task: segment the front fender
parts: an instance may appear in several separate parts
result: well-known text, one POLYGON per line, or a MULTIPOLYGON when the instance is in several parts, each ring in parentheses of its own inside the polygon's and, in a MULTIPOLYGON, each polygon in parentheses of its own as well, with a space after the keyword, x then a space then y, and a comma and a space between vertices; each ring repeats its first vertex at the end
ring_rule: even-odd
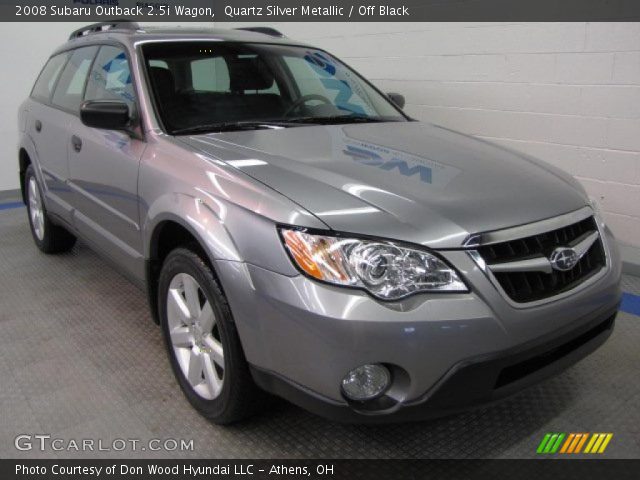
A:
POLYGON ((180 193, 167 193, 157 198, 149 207, 146 218, 143 224, 142 231, 144 242, 144 256, 148 259, 152 257, 153 253, 154 236, 158 227, 165 222, 173 222, 185 228, 202 246, 212 261, 220 259, 232 261, 241 261, 241 257, 231 237, 224 226, 218 213, 200 198, 180 193))
POLYGON ((172 221, 182 226, 192 234, 206 251, 212 263, 218 261, 244 262, 288 276, 296 276, 298 273, 285 251, 278 234, 274 221, 256 212, 203 193, 201 196, 174 193, 161 195, 149 207, 143 227, 144 249, 145 258, 152 258, 154 253, 151 249, 154 242, 154 233, 159 225, 166 221, 172 221))

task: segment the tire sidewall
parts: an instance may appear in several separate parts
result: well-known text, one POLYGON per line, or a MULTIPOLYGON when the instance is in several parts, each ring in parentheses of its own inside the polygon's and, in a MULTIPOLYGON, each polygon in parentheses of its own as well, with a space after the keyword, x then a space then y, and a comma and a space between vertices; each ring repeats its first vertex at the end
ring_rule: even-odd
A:
POLYGON ((40 250, 44 250, 46 246, 45 244, 50 228, 50 224, 49 224, 42 190, 33 166, 30 164, 25 173, 24 182, 26 205, 31 234, 35 243, 40 250), (42 240, 39 239, 35 231, 31 214, 30 191, 29 184, 32 177, 35 179, 36 187, 40 196, 41 206, 43 214, 43 222, 44 234, 42 240))
POLYGON ((209 268, 198 255, 189 250, 180 248, 171 253, 167 258, 160 273, 158 293, 158 309, 164 340, 172 370, 183 392, 191 404, 199 411, 209 417, 217 417, 224 414, 228 407, 231 400, 231 392, 238 361, 233 343, 235 332, 235 328, 231 319, 231 314, 211 272, 209 268), (199 284, 207 300, 211 304, 220 333, 220 340, 223 346, 225 367, 222 391, 219 396, 211 400, 204 399, 194 391, 184 374, 176 358, 170 336, 167 318, 167 297, 171 281, 178 273, 185 273, 193 277, 199 284))

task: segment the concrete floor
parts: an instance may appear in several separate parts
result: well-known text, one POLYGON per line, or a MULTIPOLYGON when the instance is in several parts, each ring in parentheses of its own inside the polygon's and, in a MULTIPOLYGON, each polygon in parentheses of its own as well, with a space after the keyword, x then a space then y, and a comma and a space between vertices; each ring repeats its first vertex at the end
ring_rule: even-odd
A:
MULTIPOLYGON (((149 317, 145 296, 82 243, 69 254, 49 257, 39 253, 31 240, 24 207, 0 209, 0 458, 67 457, 110 458, 114 457, 289 458, 532 458, 545 432, 614 432, 614 437, 605 454, 607 458, 640 458, 640 379, 638 375, 640 317, 625 313, 619 315, 616 330, 604 347, 568 371, 499 404, 452 417, 424 423, 384 426, 346 426, 326 421, 280 400, 267 412, 240 425, 225 428, 213 425, 198 415, 185 400, 171 374, 159 331, 149 317), (92 438, 110 446, 113 439, 193 439, 194 451, 159 453, 126 450, 122 452, 20 452, 13 447, 16 435, 44 433, 66 440, 92 438)), ((640 294, 640 278, 625 277, 625 291, 640 294)))

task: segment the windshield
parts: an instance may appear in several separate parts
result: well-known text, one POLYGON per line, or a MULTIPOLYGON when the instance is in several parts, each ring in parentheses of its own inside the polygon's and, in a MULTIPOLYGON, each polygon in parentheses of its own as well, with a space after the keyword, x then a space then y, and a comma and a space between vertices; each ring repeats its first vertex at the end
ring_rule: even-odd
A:
POLYGON ((210 42, 160 42, 143 45, 143 54, 158 113, 168 133, 177 134, 235 129, 288 127, 303 124, 334 124, 358 122, 405 121, 406 117, 388 100, 356 73, 338 60, 325 52, 310 48, 262 44, 210 42))

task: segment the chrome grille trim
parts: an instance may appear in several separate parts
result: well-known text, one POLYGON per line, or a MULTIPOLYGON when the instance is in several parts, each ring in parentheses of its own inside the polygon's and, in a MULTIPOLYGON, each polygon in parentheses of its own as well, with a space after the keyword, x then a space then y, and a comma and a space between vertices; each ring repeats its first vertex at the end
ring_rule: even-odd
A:
POLYGON ((580 209, 555 217, 514 227, 498 230, 469 235, 462 244, 463 248, 474 248, 511 241, 544 233, 577 223, 595 214, 591 207, 586 206, 580 209))
MULTIPOLYGON (((517 241, 528 237, 550 233, 556 230, 571 226, 592 217, 597 232, 588 233, 573 241, 573 248, 577 250, 579 255, 584 256, 598 239, 602 250, 603 264, 599 269, 572 288, 554 295, 531 301, 516 301, 509 296, 492 271, 497 264, 492 265, 474 248, 467 249, 467 254, 487 277, 508 304, 517 309, 530 308, 560 300, 587 288, 605 276, 610 269, 610 256, 609 247, 605 237, 604 226, 597 214, 589 206, 554 218, 503 230, 470 236, 468 240, 475 238, 487 243, 480 244, 477 248, 504 242, 517 241), (545 226, 551 229, 545 231, 545 226)), ((526 267, 517 272, 527 272, 526 267)), ((541 256, 537 261, 543 258, 548 263, 548 259, 541 256)), ((541 260, 537 266, 542 266, 541 260)), ((533 267, 533 261, 531 265, 522 265, 533 267)), ((521 263, 524 260, 516 260, 521 263)))
MULTIPOLYGON (((537 271, 545 273, 552 273, 552 262, 546 257, 541 255, 529 259, 489 264, 487 266, 493 273, 502 272, 528 272, 537 271)), ((579 260, 587 253, 600 236, 598 231, 594 231, 578 242, 572 242, 567 245, 572 247, 575 251, 579 260)))

